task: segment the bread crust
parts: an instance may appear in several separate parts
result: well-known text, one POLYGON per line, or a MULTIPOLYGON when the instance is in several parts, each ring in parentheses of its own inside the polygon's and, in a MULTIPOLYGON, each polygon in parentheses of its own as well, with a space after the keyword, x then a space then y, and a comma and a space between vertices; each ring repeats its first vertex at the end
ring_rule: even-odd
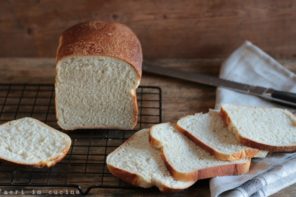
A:
POLYGON ((246 161, 245 163, 233 164, 224 165, 213 167, 202 169, 199 170, 186 173, 184 172, 180 172, 174 168, 167 158, 163 149, 162 143, 160 142, 151 135, 151 131, 153 127, 151 127, 150 131, 149 140, 152 146, 159 149, 161 153, 162 158, 165 163, 167 168, 171 174, 176 180, 185 181, 198 181, 198 180, 210 178, 218 176, 235 175, 243 174, 248 172, 251 164, 251 160, 246 161))
MULTIPOLYGON (((59 42, 56 54, 56 65, 64 58, 72 56, 107 56, 127 62, 136 71, 138 83, 140 82, 142 74, 142 62, 143 60, 141 44, 134 32, 129 28, 122 24, 113 22, 91 21, 86 22, 75 25, 63 32, 59 38, 59 42)), ((131 95, 133 100, 134 110, 133 115, 134 123, 131 128, 105 127, 101 126, 89 128, 89 127, 77 126, 79 127, 66 128, 58 122, 59 126, 65 130, 86 129, 108 129, 112 128, 125 130, 132 129, 137 125, 138 113, 138 107, 135 89, 131 89, 131 95)), ((56 110, 56 116, 58 120, 60 116, 58 110, 56 110)), ((56 109, 59 103, 55 102, 56 109)), ((54 101, 57 101, 56 97, 54 101)), ((57 76, 57 69, 56 74, 57 76)))
POLYGON ((56 55, 56 60, 57 62, 66 57, 71 56, 107 56, 119 59, 128 63, 135 69, 138 75, 139 80, 142 74, 142 50, 140 42, 135 34, 131 29, 124 25, 119 23, 112 22, 92 21, 87 21, 89 22, 80 23, 71 27, 62 33, 60 37, 56 55))
POLYGON ((229 161, 234 161, 244 159, 250 159, 256 156, 256 155, 260 150, 252 148, 248 148, 244 150, 236 152, 232 154, 226 154, 217 150, 206 144, 194 136, 189 132, 177 124, 176 125, 176 129, 182 133, 187 137, 192 140, 195 144, 199 146, 208 152, 216 158, 220 160, 229 161))
POLYGON ((240 143, 245 145, 251 147, 259 149, 264 150, 271 152, 295 152, 296 150, 296 145, 290 146, 274 146, 255 141, 256 140, 249 139, 240 135, 237 128, 236 128, 225 110, 222 105, 220 110, 220 114, 222 118, 227 125, 229 130, 234 133, 237 139, 238 139, 240 143))

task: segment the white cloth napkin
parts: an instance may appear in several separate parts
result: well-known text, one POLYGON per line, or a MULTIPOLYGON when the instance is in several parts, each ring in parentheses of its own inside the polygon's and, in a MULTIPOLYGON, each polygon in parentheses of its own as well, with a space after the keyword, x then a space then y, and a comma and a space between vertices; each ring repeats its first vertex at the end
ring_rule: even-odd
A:
MULTIPOLYGON (((285 154, 281 154, 270 154, 267 158, 261 159, 254 159, 249 173, 244 175, 236 176, 228 176, 218 177, 211 179, 210 183, 211 197, 246 197, 250 196, 255 197, 259 197, 268 196, 292 184, 296 183, 296 153, 285 154)), ((230 56, 224 63, 220 72, 220 77, 226 79, 246 83, 253 85, 258 85, 291 92, 296 92, 296 75, 284 67, 275 60, 253 44, 247 41, 230 56)), ((219 108, 221 104, 232 104, 256 106, 263 106, 270 107, 275 105, 273 104, 254 96, 247 95, 222 88, 218 88, 216 98, 216 108, 219 108)))

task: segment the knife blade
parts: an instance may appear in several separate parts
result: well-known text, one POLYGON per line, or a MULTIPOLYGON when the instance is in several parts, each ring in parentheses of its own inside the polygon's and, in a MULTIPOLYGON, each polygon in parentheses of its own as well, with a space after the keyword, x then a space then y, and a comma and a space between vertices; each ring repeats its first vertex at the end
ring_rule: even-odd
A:
POLYGON ((281 91, 270 88, 259 86, 255 86, 228 80, 220 78, 197 73, 182 71, 177 69, 160 67, 160 66, 145 62, 143 66, 143 71, 148 73, 160 75, 174 78, 201 84, 217 87, 221 87, 233 90, 241 93, 258 96, 264 99, 272 101, 280 104, 287 105, 291 107, 296 108, 296 93, 281 91))

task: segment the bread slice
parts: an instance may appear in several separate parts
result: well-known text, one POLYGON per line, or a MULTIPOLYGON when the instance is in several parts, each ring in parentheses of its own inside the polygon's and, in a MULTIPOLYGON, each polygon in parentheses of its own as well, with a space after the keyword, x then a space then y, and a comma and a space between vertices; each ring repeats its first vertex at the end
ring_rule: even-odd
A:
POLYGON ((67 135, 50 127, 43 123, 35 119, 26 117, 16 120, 8 122, 0 126, 0 159, 4 160, 18 164, 39 167, 51 167, 64 158, 70 148, 71 144, 71 138, 67 135))
POLYGON ((144 129, 137 132, 132 136, 125 142, 115 150, 107 156, 106 164, 109 170, 113 175, 118 177, 123 180, 131 184, 145 188, 149 188, 155 185, 162 191, 175 191, 187 188, 194 184, 194 181, 187 182, 174 180, 170 174, 160 156, 159 151, 153 148, 148 141, 149 131, 148 129, 144 129))
POLYGON ((296 151, 296 118, 293 114, 288 111, 284 109, 276 108, 268 108, 252 107, 244 106, 226 105, 222 105, 220 113, 227 124, 229 129, 234 133, 242 144, 252 147, 265 150, 272 152, 289 152, 296 151))
POLYGON ((175 128, 173 124, 169 123, 163 123, 151 127, 150 134, 150 141, 153 146, 159 148, 162 153, 162 157, 166 164, 173 177, 178 180, 187 181, 195 181, 199 179, 204 179, 213 177, 217 176, 232 175, 240 174, 248 172, 250 165, 250 160, 226 161, 218 160, 202 148, 196 145, 189 139, 181 133, 175 128))
POLYGON ((226 125, 217 111, 211 111, 207 114, 199 113, 194 115, 190 115, 182 118, 177 122, 177 129, 182 132, 194 142, 216 157, 217 159, 230 161, 256 157, 257 156, 266 156, 267 152, 245 146, 240 144, 233 133, 227 129, 226 125))
POLYGON ((55 89, 56 101, 56 111, 58 123, 60 127, 66 130, 72 130, 80 128, 107 128, 132 129, 137 125, 138 108, 137 104, 136 91, 141 79, 142 51, 140 43, 137 37, 129 28, 124 25, 116 23, 108 23, 97 21, 91 21, 73 26, 67 30, 61 35, 57 52, 57 60, 56 69, 57 71, 55 89))

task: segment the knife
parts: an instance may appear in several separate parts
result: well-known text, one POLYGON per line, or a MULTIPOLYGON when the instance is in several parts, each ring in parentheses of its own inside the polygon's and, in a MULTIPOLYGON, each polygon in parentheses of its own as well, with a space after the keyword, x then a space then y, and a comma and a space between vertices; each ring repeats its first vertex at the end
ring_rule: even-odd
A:
POLYGON ((216 77, 206 75, 197 73, 182 71, 177 69, 169 68, 165 68, 148 63, 145 62, 143 66, 143 71, 148 73, 160 75, 174 78, 192 82, 197 83, 203 84, 216 87, 221 87, 233 90, 241 93, 253 95, 260 97, 264 99, 272 101, 280 104, 287 105, 291 107, 296 108, 296 93, 281 91, 270 88, 259 86, 255 86, 228 80, 216 77))

